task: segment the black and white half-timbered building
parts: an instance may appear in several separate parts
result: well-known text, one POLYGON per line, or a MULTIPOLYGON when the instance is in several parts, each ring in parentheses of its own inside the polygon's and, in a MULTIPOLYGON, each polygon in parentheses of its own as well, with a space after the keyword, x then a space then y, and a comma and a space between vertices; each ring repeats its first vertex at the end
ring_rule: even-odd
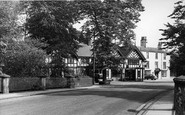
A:
POLYGON ((75 75, 84 75, 88 74, 87 70, 86 70, 90 63, 92 63, 92 59, 93 59, 92 55, 91 46, 85 45, 86 44, 81 44, 81 46, 78 50, 76 56, 77 54, 76 58, 66 58, 65 60, 65 64, 68 68, 68 69, 70 72, 70 74, 75 75))
POLYGON ((122 75, 121 79, 123 80, 136 81, 143 81, 144 77, 145 61, 146 60, 142 53, 139 50, 136 46, 130 44, 129 46, 125 46, 119 47, 119 49, 120 53, 124 60, 122 64, 121 62, 122 70, 122 75))
MULTIPOLYGON (((118 57, 122 59, 121 64, 120 62, 121 72, 122 70, 120 77, 121 80, 142 81, 144 77, 144 72, 145 66, 144 64, 146 59, 136 46, 132 45, 128 45, 130 46, 115 46, 113 49, 113 55, 117 55, 115 56, 118 57)), ((89 64, 92 64, 93 58, 92 54, 94 53, 91 51, 92 47, 84 44, 80 47, 77 53, 77 59, 75 58, 64 59, 66 64, 73 74, 87 74, 87 66, 89 66, 89 64)), ((109 73, 111 73, 110 71, 109 73)))

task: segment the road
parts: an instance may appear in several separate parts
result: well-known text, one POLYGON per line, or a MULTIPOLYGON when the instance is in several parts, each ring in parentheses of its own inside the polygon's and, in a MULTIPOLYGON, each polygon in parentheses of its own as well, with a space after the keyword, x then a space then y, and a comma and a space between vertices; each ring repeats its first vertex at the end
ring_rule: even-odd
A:
POLYGON ((103 86, 99 88, 86 89, 73 91, 58 92, 56 93, 38 95, 11 99, 1 100, 0 103, 0 115, 133 115, 137 112, 134 111, 141 105, 157 95, 167 90, 173 89, 173 82, 153 81, 146 81, 144 82, 112 82, 110 86, 103 86))

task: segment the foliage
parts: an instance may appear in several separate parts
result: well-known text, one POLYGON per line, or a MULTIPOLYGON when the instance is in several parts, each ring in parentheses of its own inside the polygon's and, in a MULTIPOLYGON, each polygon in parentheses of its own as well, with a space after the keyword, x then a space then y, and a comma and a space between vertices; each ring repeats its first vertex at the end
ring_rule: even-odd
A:
POLYGON ((44 67, 46 67, 46 65, 45 60, 47 55, 46 54, 43 50, 37 48, 30 44, 28 44, 27 40, 25 41, 20 41, 18 42, 13 40, 9 40, 8 43, 7 51, 5 55, 5 63, 4 72, 12 76, 13 77, 34 77, 39 75, 40 73, 40 71, 39 70, 44 67))
POLYGON ((143 7, 140 0, 135 1, 135 0, 124 1, 118 0, 106 0, 102 1, 98 0, 87 1, 81 0, 76 0, 76 6, 78 6, 79 12, 81 18, 86 19, 86 21, 82 28, 82 33, 85 37, 86 39, 91 40, 94 38, 94 49, 92 49, 96 52, 97 60, 100 63, 97 65, 105 65, 109 66, 116 62, 117 61, 114 56, 111 56, 112 47, 116 44, 122 44, 127 41, 127 42, 132 40, 135 36, 133 30, 136 26, 135 24, 139 21, 140 11, 143 11, 143 7), (112 42, 116 40, 118 41, 118 43, 112 42))
POLYGON ((86 43, 94 38, 94 50, 96 53, 98 65, 104 65, 109 66, 119 60, 115 60, 114 56, 111 56, 111 50, 114 45, 113 41, 116 40, 121 44, 126 41, 131 41, 131 39, 134 39, 134 34, 133 30, 136 26, 135 23, 139 22, 140 11, 143 11, 143 7, 140 0, 124 0, 126 1, 118 0, 94 0, 90 1, 78 0, 71 1, 66 0, 62 1, 23 1, 21 2, 25 9, 27 16, 26 25, 26 29, 30 38, 34 39, 38 39, 42 42, 49 44, 45 47, 41 47, 49 53, 53 58, 52 63, 63 68, 64 66, 62 59, 68 57, 74 56, 79 46, 78 44, 82 42, 86 43), (78 32, 72 25, 80 21, 81 20, 87 20, 82 27, 82 33, 78 32))
POLYGON ((27 16, 26 27, 28 34, 33 39, 39 39, 43 42, 47 43, 49 45, 45 47, 42 48, 46 50, 48 54, 50 54, 55 57, 58 57, 59 60, 62 57, 67 57, 74 54, 76 51, 78 47, 78 42, 77 42, 79 39, 77 30, 72 26, 77 20, 76 11, 73 6, 72 2, 60 1, 28 1, 30 2, 25 2, 27 3, 26 12, 27 16))
POLYGON ((173 12, 169 17, 170 17, 175 20, 175 23, 173 24, 169 24, 171 23, 166 24, 167 29, 162 29, 160 30, 164 32, 163 33, 162 35, 166 37, 160 39, 163 40, 163 41, 165 48, 173 49, 172 55, 171 66, 170 68, 172 69, 179 68, 177 69, 182 71, 183 72, 177 71, 176 71, 178 76, 179 75, 185 74, 184 70, 185 64, 184 57, 185 59, 185 16, 184 18, 185 10, 185 6, 183 2, 182 1, 178 1, 180 2, 177 2, 175 8, 173 12))
POLYGON ((42 43, 41 45, 40 41, 36 40, 32 40, 26 39, 22 36, 24 36, 24 25, 20 24, 21 23, 20 18, 22 11, 21 6, 18 1, 1 1, 0 4, 0 41, 2 41, 7 44, 7 48, 5 53, 0 52, 0 58, 4 60, 5 64, 3 71, 4 72, 14 77, 14 76, 18 77, 23 76, 21 77, 30 76, 37 76, 39 73, 38 69, 44 66, 45 66, 45 61, 46 53, 37 46, 39 46, 45 45, 42 43))
POLYGON ((18 33, 19 35, 22 30, 22 27, 21 26, 17 24, 18 19, 18 15, 20 12, 19 2, 17 1, 1 1, 0 4, 0 38, 4 37, 2 36, 6 36, 8 35, 15 38, 18 37, 18 33))

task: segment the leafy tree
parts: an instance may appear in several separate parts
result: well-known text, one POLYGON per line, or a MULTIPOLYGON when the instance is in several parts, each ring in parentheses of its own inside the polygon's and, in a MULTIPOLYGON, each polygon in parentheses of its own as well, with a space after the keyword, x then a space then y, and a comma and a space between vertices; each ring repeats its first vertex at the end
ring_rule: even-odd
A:
POLYGON ((8 36, 14 38, 18 37, 18 33, 19 35, 22 29, 22 27, 21 26, 17 24, 18 16, 18 15, 20 12, 19 2, 17 1, 1 1, 0 4, 0 38, 4 37, 2 36, 10 35, 8 36))
POLYGON ((124 1, 118 0, 95 0, 89 1, 79 0, 69 1, 36 1, 22 2, 25 6, 27 16, 26 29, 29 36, 33 39, 38 39, 48 44, 48 46, 42 48, 47 51, 47 53, 54 57, 53 62, 59 65, 63 65, 62 57, 67 57, 72 56, 77 52, 75 51, 79 48, 78 44, 81 42, 87 42, 93 38, 95 39, 94 44, 94 49, 96 53, 98 60, 99 58, 100 65, 110 65, 113 63, 114 57, 111 57, 111 49, 114 45, 113 40, 118 40, 120 45, 121 44, 126 41, 129 41, 134 38, 134 34, 133 30, 136 26, 134 25, 139 21, 140 11, 143 11, 143 7, 140 0, 137 1, 133 0, 124 1), (80 33, 71 25, 81 20, 86 20, 86 21, 82 28, 82 32, 80 33))
POLYGON ((26 27, 27 32, 28 30, 28 35, 33 39, 40 39, 42 43, 43 42, 47 43, 49 45, 45 47, 42 48, 46 50, 48 54, 50 54, 54 57, 58 57, 59 60, 62 57, 67 57, 73 55, 79 47, 78 44, 79 39, 77 30, 72 26, 77 20, 78 18, 76 13, 76 9, 73 6, 72 2, 62 1, 32 1, 28 2, 25 3, 27 3, 26 12, 27 16, 26 27))
POLYGON ((31 45, 31 41, 28 39, 24 41, 20 41, 18 42, 14 40, 9 39, 7 49, 5 55, 5 65, 4 72, 12 76, 13 77, 34 77, 39 75, 40 73, 40 69, 47 66, 45 62, 46 56, 47 56, 45 52, 43 50, 39 49, 32 44, 31 45))
POLYGON ((127 42, 127 43, 134 39, 134 34, 133 30, 136 26, 135 24, 139 21, 140 11, 143 11, 143 7, 140 0, 137 1, 133 0, 124 1, 120 0, 103 0, 105 1, 97 0, 88 1, 80 0, 76 0, 76 6, 77 6, 79 10, 80 17, 87 20, 83 26, 82 27, 82 33, 85 37, 86 39, 91 40, 94 38, 94 49, 93 49, 96 53, 97 61, 100 63, 97 65, 104 65, 109 66, 117 61, 114 56, 111 56, 112 47, 116 44, 118 45, 127 42), (113 43, 114 39, 115 40, 119 41, 119 43, 113 43))
POLYGON ((175 71, 177 72, 177 76, 184 74, 185 74, 184 69, 185 71, 185 60, 184 62, 185 54, 185 21, 185 6, 182 1, 180 1, 175 4, 176 5, 174 10, 172 14, 168 17, 170 17, 175 20, 175 23, 173 24, 169 24, 171 23, 166 24, 167 29, 162 29, 160 30, 164 32, 163 33, 162 35, 166 37, 160 39, 164 41, 164 43, 163 41, 165 48, 173 49, 173 53, 171 62, 171 66, 170 68, 172 69, 179 68, 177 69, 181 71, 175 71))
POLYGON ((1 59, 0 61, 4 61, 5 65, 3 72, 7 73, 13 77, 18 77, 23 76, 21 77, 30 76, 37 76, 39 73, 38 69, 45 66, 45 63, 46 53, 38 47, 44 45, 39 42, 40 41, 25 39, 23 38, 24 30, 23 25, 19 24, 19 17, 22 10, 20 5, 18 1, 1 1, 0 4, 0 41, 2 41, 7 44, 7 47, 6 52, 2 53, 1 51, 0 55, 1 59))

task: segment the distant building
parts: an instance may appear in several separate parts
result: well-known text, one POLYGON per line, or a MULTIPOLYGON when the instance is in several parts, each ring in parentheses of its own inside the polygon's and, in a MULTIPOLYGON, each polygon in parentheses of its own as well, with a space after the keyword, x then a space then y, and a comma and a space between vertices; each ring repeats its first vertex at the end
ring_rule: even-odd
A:
POLYGON ((80 75, 84 74, 83 75, 87 74, 86 67, 89 66, 90 63, 92 63, 92 58, 93 60, 92 55, 91 46, 89 46, 85 44, 80 44, 81 46, 78 50, 76 54, 77 57, 75 58, 67 58, 65 59, 65 63, 68 68, 69 69, 71 74, 76 75, 80 75))
MULTIPOLYGON (((112 55, 113 55, 117 58, 123 59, 122 60, 119 66, 122 71, 121 74, 122 72, 121 76, 119 76, 121 80, 138 81, 142 81, 144 77, 144 63, 146 59, 136 46, 130 44, 129 46, 119 46, 115 45, 112 50, 112 55)), ((91 64, 92 66, 92 61, 93 59, 92 54, 92 50, 91 52, 92 47, 84 44, 82 44, 82 47, 78 49, 77 54, 77 58, 69 58, 65 59, 65 63, 70 70, 72 70, 69 72, 75 75, 78 74, 87 74, 87 72, 92 72, 92 68, 86 68, 91 64)), ((110 70, 109 73, 111 73, 110 70)), ((110 76, 109 77, 110 79, 110 76)))
POLYGON ((170 72, 169 68, 170 64, 170 55, 166 55, 169 53, 167 51, 163 50, 162 51, 162 46, 160 45, 162 45, 159 41, 158 46, 157 48, 151 47, 147 47, 146 44, 147 46, 146 42, 147 44, 147 39, 146 37, 142 37, 141 40, 141 46, 138 46, 138 48, 142 53, 145 57, 147 62, 145 70, 145 75, 150 74, 154 74, 155 69, 157 69, 157 68, 161 70, 158 75, 158 79, 165 79, 170 78, 170 72))

